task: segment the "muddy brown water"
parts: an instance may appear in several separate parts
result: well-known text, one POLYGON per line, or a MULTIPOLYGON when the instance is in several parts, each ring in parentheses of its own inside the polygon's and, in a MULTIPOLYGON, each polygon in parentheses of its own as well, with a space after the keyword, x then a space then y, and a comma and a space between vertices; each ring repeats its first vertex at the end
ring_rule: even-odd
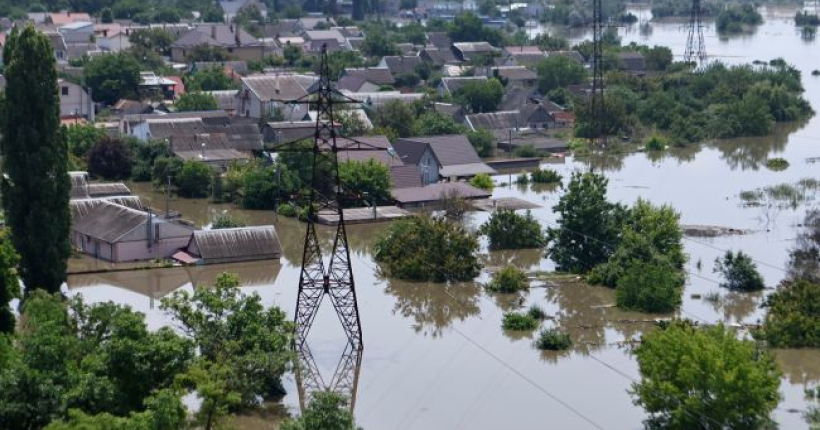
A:
MULTIPOLYGON (((666 317, 624 312, 613 307, 613 291, 569 283, 551 287, 535 281, 529 294, 511 297, 487 295, 479 285, 488 279, 486 271, 475 282, 450 285, 405 282, 381 277, 371 255, 374 239, 387 225, 356 225, 348 228, 365 343, 355 408, 356 421, 366 429, 540 429, 544 428, 583 429, 595 427, 581 416, 606 429, 640 429, 645 415, 626 392, 639 373, 626 343, 652 327, 651 319, 666 317), (542 354, 532 347, 533 335, 505 333, 499 327, 503 311, 535 303, 541 305, 554 320, 545 322, 566 329, 576 342, 570 352, 542 354)), ((739 192, 778 183, 792 183, 807 177, 818 178, 818 166, 807 161, 820 155, 820 116, 805 123, 782 124, 768 137, 705 143, 696 147, 656 154, 632 153, 548 163, 566 177, 574 170, 595 168, 610 177, 609 198, 629 204, 640 197, 656 203, 669 203, 681 212, 683 224, 717 225, 752 230, 751 235, 687 239, 689 278, 679 316, 706 322, 755 323, 764 315, 758 306, 767 292, 755 294, 728 293, 718 287, 718 276, 712 273, 713 260, 726 249, 741 249, 755 258, 768 286, 775 286, 783 277, 789 250, 806 209, 817 204, 811 201, 794 209, 768 210, 741 206, 739 192), (783 172, 771 172, 763 166, 769 157, 783 157, 792 165, 783 172), (693 299, 718 291, 720 300, 693 299)), ((171 323, 157 305, 160 298, 173 290, 210 282, 221 271, 237 272, 248 290, 259 293, 267 304, 276 304, 293 313, 304 226, 290 219, 280 219, 276 225, 285 251, 282 261, 71 276, 67 287, 91 301, 114 300, 146 313, 151 328, 171 323)), ((803 40, 792 24, 794 8, 763 8, 765 22, 754 34, 720 40, 710 24, 706 30, 707 52, 730 64, 783 57, 802 71, 807 96, 816 110, 820 111, 820 78, 811 76, 811 71, 820 68, 820 44, 803 40)), ((780 391, 785 397, 773 415, 783 430, 808 428, 797 410, 806 409, 803 388, 820 382, 820 350, 777 350, 777 358, 784 372, 780 391)), ((344 337, 331 308, 326 302, 310 333, 310 344, 319 367, 327 377, 334 372, 344 346, 344 337)), ((274 224, 272 212, 239 210, 230 205, 213 205, 205 201, 173 199, 169 206, 202 227, 222 210, 237 214, 252 224, 274 224)), ((497 187, 495 197, 519 197, 543 205, 532 212, 547 227, 555 222, 551 208, 558 200, 561 189, 511 185, 497 187)), ((292 375, 285 381, 289 394, 269 410, 240 417, 236 423, 243 429, 274 428, 279 416, 298 413, 298 396, 292 375)), ((624 42, 670 45, 676 56, 682 55, 686 37, 679 23, 654 24, 651 36, 643 36, 634 28, 620 28, 624 42)), ((491 252, 483 251, 487 271, 510 263, 529 270, 550 270, 554 266, 537 251, 491 252)), ((132 189, 154 207, 164 208, 164 196, 144 184, 134 184, 132 189)), ((470 213, 464 222, 473 229, 487 219, 488 213, 470 213)), ((498 184, 515 179, 515 173, 496 176, 498 184)))

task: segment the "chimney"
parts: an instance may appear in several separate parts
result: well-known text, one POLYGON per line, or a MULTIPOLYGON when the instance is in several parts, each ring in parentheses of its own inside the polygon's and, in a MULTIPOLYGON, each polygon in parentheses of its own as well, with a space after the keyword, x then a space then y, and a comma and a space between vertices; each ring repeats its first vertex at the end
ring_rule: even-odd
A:
POLYGON ((217 29, 215 24, 211 26, 211 37, 214 39, 216 39, 217 35, 217 29))
POLYGON ((275 94, 279 95, 281 90, 280 85, 280 78, 277 74, 274 79, 274 84, 275 94))

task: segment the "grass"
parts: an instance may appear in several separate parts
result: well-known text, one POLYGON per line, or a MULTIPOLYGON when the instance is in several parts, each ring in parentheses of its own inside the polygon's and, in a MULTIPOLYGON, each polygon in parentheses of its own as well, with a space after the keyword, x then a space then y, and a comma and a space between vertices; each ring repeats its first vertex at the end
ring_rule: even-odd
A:
POLYGON ((569 335, 556 329, 543 329, 539 334, 538 338, 536 341, 536 347, 541 350, 547 350, 558 351, 567 349, 573 344, 569 335))
POLYGON ((517 331, 530 331, 535 329, 538 327, 539 323, 538 319, 534 318, 528 313, 509 312, 511 313, 505 313, 503 317, 502 327, 506 330, 517 331))
POLYGON ((560 183, 564 177, 558 173, 553 170, 547 169, 543 169, 543 170, 539 168, 530 174, 530 180, 534 183, 560 183))
POLYGON ((766 166, 769 170, 776 171, 781 171, 786 170, 789 166, 789 162, 782 158, 773 158, 766 161, 766 166))
POLYGON ((537 320, 543 320, 547 317, 546 313, 542 308, 537 305, 534 304, 530 306, 530 307, 527 311, 527 315, 537 320))
POLYGON ((796 207, 801 204, 815 199, 818 190, 820 190, 820 180, 812 178, 804 178, 793 184, 786 183, 769 186, 752 190, 741 191, 739 196, 745 205, 756 206, 763 204, 770 205, 775 205, 783 207, 796 207))

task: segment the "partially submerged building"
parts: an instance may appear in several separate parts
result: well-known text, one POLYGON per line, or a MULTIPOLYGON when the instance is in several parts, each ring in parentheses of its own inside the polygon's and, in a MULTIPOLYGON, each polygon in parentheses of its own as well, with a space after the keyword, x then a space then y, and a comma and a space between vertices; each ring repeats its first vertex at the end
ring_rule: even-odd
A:
POLYGON ((185 252, 174 257, 180 260, 188 258, 190 262, 197 262, 203 264, 211 264, 270 259, 280 259, 282 252, 281 244, 274 226, 261 226, 208 230, 201 230, 193 232, 185 252))

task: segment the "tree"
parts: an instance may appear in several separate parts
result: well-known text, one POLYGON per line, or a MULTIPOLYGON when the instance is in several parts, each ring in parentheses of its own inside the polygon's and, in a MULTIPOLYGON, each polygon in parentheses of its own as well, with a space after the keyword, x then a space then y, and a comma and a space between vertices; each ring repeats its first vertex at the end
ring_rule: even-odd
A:
POLYGON ((492 292, 503 293, 513 293, 525 290, 529 288, 529 283, 525 272, 514 266, 506 266, 494 274, 492 280, 487 285, 487 289, 492 292))
POLYGON ((247 224, 245 220, 241 218, 232 216, 228 213, 219 214, 213 221, 210 227, 215 230, 220 229, 225 229, 234 228, 245 227, 247 224))
POLYGON ((237 86, 233 80, 225 73, 225 70, 219 67, 208 67, 195 73, 187 78, 185 84, 188 91, 196 92, 199 91, 214 91, 235 89, 237 86))
POLYGON ((68 204, 71 185, 67 172, 68 151, 64 135, 59 129, 59 101, 56 70, 52 47, 47 37, 30 25, 21 31, 13 31, 7 41, 3 53, 7 83, 0 125, 2 136, 0 147, 3 156, 2 201, 13 244, 20 256, 19 274, 29 292, 40 288, 57 292, 66 277, 66 261, 71 251, 69 240, 71 217, 68 204))
POLYGON ((788 267, 789 271, 789 277, 794 280, 805 280, 815 283, 820 283, 820 209, 810 209, 807 212, 803 222, 803 229, 799 232, 795 241, 795 247, 790 251, 790 255, 788 267))
POLYGON ((242 174, 241 180, 243 189, 241 204, 244 209, 273 209, 276 203, 279 192, 277 185, 277 176, 275 168, 266 167, 258 163, 252 165, 247 167, 242 174))
POLYGON ((538 221, 528 210, 525 215, 520 215, 511 210, 502 209, 494 211, 490 217, 479 229, 479 233, 488 237, 490 250, 537 248, 544 246, 546 242, 544 234, 538 221))
POLYGON ((199 92, 186 92, 185 94, 181 95, 175 103, 175 106, 179 112, 193 111, 201 111, 218 110, 218 104, 216 98, 212 95, 199 92))
POLYGON ((468 131, 466 135, 472 146, 473 146, 480 157, 490 157, 494 154, 495 138, 489 130, 485 129, 479 129, 474 131, 468 131))
POLYGON ((608 180, 601 174, 574 172, 568 185, 567 190, 553 210, 558 213, 557 228, 548 228, 548 240, 550 245, 548 254, 561 270, 577 273, 585 273, 599 264, 607 261, 617 245, 623 209, 607 201, 606 194, 608 180))
POLYGON ((88 155, 88 169, 90 174, 106 179, 130 179, 133 162, 130 148, 121 140, 116 138, 104 137, 93 146, 88 155))
POLYGON ((177 182, 184 163, 181 159, 171 155, 158 155, 154 160, 152 166, 151 177, 153 182, 156 187, 162 187, 166 185, 169 177, 171 177, 172 183, 176 184, 177 182))
POLYGON ((720 285, 731 290, 748 291, 754 291, 763 289, 765 285, 762 277, 757 270, 757 268, 751 257, 741 251, 736 254, 731 251, 727 251, 723 258, 716 258, 714 272, 719 273, 724 277, 724 282, 720 285))
POLYGON ((92 91, 92 97, 97 101, 112 105, 120 99, 134 99, 138 97, 138 89, 140 82, 140 72, 141 66, 133 56, 126 52, 115 53, 92 57, 84 66, 84 75, 86 83, 92 91))
POLYGON ((283 49, 283 56, 287 65, 289 66, 293 66, 301 59, 303 52, 301 47, 294 45, 288 43, 283 49))
POLYGON ((474 42, 485 41, 494 46, 498 46, 501 44, 503 37, 499 31, 485 26, 482 20, 477 16, 471 12, 466 12, 456 16, 452 24, 448 26, 448 36, 455 42, 474 42))
POLYGON ((101 11, 100 15, 100 19, 102 23, 106 24, 114 22, 113 21, 113 14, 111 9, 109 8, 103 8, 101 11))
POLYGON ((361 52, 370 57, 380 57, 398 55, 399 51, 395 43, 391 41, 383 31, 377 30, 372 31, 368 31, 361 46, 361 52))
POLYGON ((428 136, 452 134, 459 134, 465 131, 464 126, 454 122, 452 118, 436 111, 430 111, 420 116, 413 126, 413 134, 416 136, 428 136))
POLYGON ((412 136, 416 116, 411 106, 399 100, 391 100, 386 103, 376 108, 371 116, 375 126, 394 130, 399 137, 408 137, 412 136))
POLYGON ((763 307, 767 309, 763 332, 767 341, 775 348, 820 348, 820 292, 820 284, 814 283, 804 280, 799 280, 795 283, 781 285, 776 292, 766 297, 763 307))
POLYGON ((418 216, 394 222, 376 244, 375 259, 383 265, 389 275, 400 279, 441 282, 446 281, 464 281, 473 279, 481 270, 476 254, 479 248, 477 237, 458 224, 451 223, 441 218, 433 218, 426 216, 418 216))
POLYGON ((539 91, 544 94, 552 90, 565 87, 572 84, 580 84, 584 82, 587 77, 585 68, 578 62, 566 56, 559 55, 548 57, 540 62, 537 66, 538 83, 539 91))
POLYGON ((66 137, 69 150, 75 157, 86 158, 88 151, 106 135, 104 129, 92 124, 72 124, 64 128, 64 132, 66 137))
MULTIPOLYGON (((10 306, 10 301, 19 295, 20 288, 19 279, 16 272, 16 267, 19 261, 19 257, 17 254, 6 233, 0 233, 0 337, 4 333, 13 333, 15 326, 15 318, 10 306)), ((3 365, 3 357, 2 350, 0 350, 0 369, 3 365)), ((4 347, 0 344, 0 348, 4 347)))
POLYGON ((129 36, 129 41, 132 45, 131 48, 133 54, 137 54, 137 58, 140 58, 139 54, 149 52, 157 55, 164 56, 170 55, 171 46, 176 39, 173 34, 163 28, 154 27, 156 28, 146 28, 134 30, 129 36))
POLYGON ((347 400, 339 395, 332 392, 316 392, 313 397, 312 400, 299 418, 292 420, 285 421, 280 428, 283 430, 356 430, 353 414, 349 411, 347 400))
POLYGON ((484 173, 480 173, 470 178, 469 184, 474 187, 487 191, 492 192, 495 185, 492 179, 488 174, 484 173))
POLYGON ((387 203, 392 200, 391 192, 392 186, 390 171, 386 165, 373 159, 369 159, 365 161, 353 160, 348 160, 344 161, 339 164, 339 178, 345 189, 357 195, 354 201, 348 203, 356 206, 369 205, 372 203, 378 205, 387 203))
POLYGON ((186 56, 186 60, 189 62, 221 62, 230 60, 230 56, 226 49, 218 46, 210 46, 204 44, 193 47, 186 56))
POLYGON ((468 107, 474 113, 494 112, 500 104, 504 93, 503 85, 496 78, 492 78, 485 81, 471 81, 466 83, 462 88, 458 90, 455 97, 468 107))
POLYGON ((671 49, 665 46, 655 46, 643 51, 646 67, 648 70, 659 71, 664 71, 672 64, 673 56, 671 49))
POLYGON ((563 38, 556 36, 551 36, 545 32, 537 35, 532 39, 532 43, 537 46, 541 49, 547 51, 560 51, 569 49, 569 44, 567 40, 563 38))
POLYGON ((176 178, 176 182, 179 194, 185 197, 207 197, 212 171, 210 167, 204 163, 192 160, 189 160, 184 162, 180 171, 176 178))
POLYGON ((643 336, 641 343, 635 351, 642 380, 632 386, 631 393, 649 415, 647 427, 675 430, 704 429, 759 429, 770 422, 770 414, 780 400, 778 391, 780 376, 776 363, 767 351, 758 349, 752 341, 737 340, 736 333, 720 324, 713 327, 698 328, 686 322, 677 321, 670 324, 665 329, 657 330, 643 336))
POLYGON ((653 259, 649 261, 633 260, 625 269, 617 281, 616 300, 618 307, 645 312, 658 313, 673 312, 681 304, 682 282, 681 277, 677 270, 670 266, 666 260, 653 259))

